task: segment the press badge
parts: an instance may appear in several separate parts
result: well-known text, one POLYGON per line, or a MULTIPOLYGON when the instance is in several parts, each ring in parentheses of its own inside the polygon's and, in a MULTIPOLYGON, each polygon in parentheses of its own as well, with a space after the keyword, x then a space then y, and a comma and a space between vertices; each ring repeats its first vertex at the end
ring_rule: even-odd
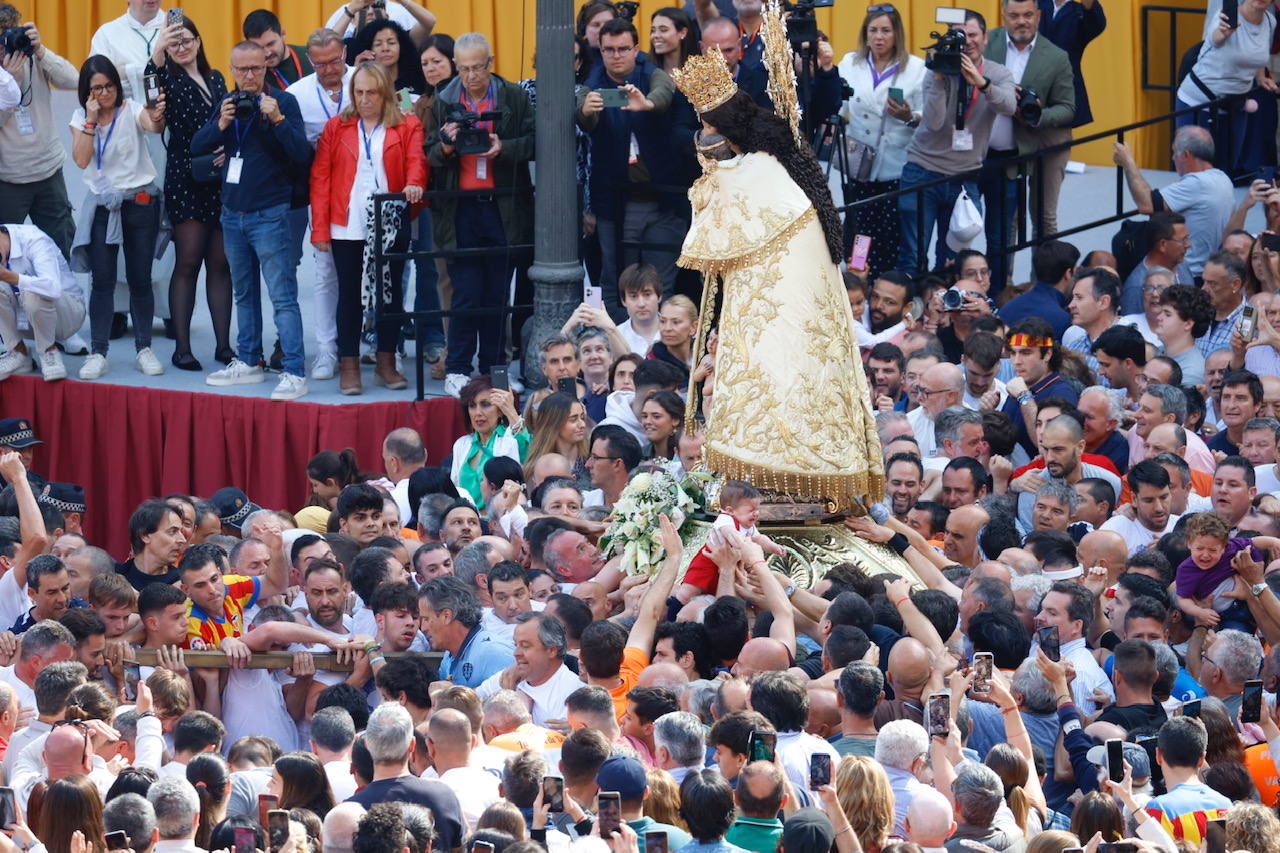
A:
POLYGON ((243 166, 243 158, 238 156, 234 156, 228 159, 228 168, 225 182, 231 184, 239 184, 243 166))
POLYGON ((20 106, 16 112, 16 120, 19 136, 31 136, 34 132, 34 128, 32 118, 29 109, 24 106, 20 106))
POLYGON ((972 132, 967 129, 957 129, 953 131, 953 140, 952 151, 972 151, 974 148, 974 142, 972 132))
POLYGON ((487 180, 487 166, 488 158, 477 156, 475 159, 475 179, 479 181, 483 181, 487 180))

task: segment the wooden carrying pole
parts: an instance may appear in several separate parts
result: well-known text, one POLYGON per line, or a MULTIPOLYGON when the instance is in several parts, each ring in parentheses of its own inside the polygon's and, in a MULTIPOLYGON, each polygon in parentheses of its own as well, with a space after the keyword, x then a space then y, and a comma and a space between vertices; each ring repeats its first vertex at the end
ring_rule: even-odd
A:
MULTIPOLYGON (((184 662, 191 668, 231 668, 231 664, 222 650, 184 650, 182 652, 184 662)), ((295 653, 282 651, 252 654, 245 668, 277 670, 291 668, 295 653)), ((339 662, 334 652, 312 654, 316 670, 339 672, 350 672, 354 668, 350 662, 339 662)), ((417 658, 438 666, 443 654, 439 652, 385 652, 381 655, 389 660, 400 658, 417 658)), ((130 660, 146 666, 160 666, 156 649, 133 649, 130 660)))

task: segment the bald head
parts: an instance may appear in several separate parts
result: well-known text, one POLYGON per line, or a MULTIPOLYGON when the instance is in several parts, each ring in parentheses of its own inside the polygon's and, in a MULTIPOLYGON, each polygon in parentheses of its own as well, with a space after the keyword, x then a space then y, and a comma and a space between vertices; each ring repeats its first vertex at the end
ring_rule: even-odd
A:
POLYGON ((568 458, 558 453, 547 453, 539 456, 534 465, 528 484, 530 492, 547 479, 554 477, 572 478, 572 468, 568 458))
POLYGON ((360 819, 365 813, 365 809, 359 804, 352 802, 342 802, 330 809, 323 822, 324 853, 350 853, 353 849, 353 839, 360 819))
POLYGON ((1096 530, 1084 535, 1078 546, 1078 555, 1082 566, 1089 568, 1096 566, 1105 566, 1112 575, 1112 580, 1125 565, 1128 555, 1128 547, 1122 535, 1114 531, 1106 530, 1096 530))
POLYGON ((1035 574, 1040 572, 1040 563, 1031 552, 1023 548, 1009 548, 1002 551, 998 556, 998 562, 1010 567, 1019 575, 1035 574))
POLYGON ((772 819, 783 806, 784 790, 784 780, 779 765, 773 762, 755 761, 746 765, 741 772, 735 797, 745 817, 761 819, 772 819))
POLYGON ((1068 415, 1059 415, 1051 420, 1044 427, 1046 441, 1050 435, 1072 444, 1084 439, 1083 428, 1076 419, 1068 415))
POLYGON ((965 378, 959 366, 951 363, 938 363, 926 369, 922 375, 920 382, 922 400, 921 405, 932 419, 945 409, 962 403, 965 378))
POLYGON ((900 697, 904 694, 915 697, 919 696, 928 679, 932 665, 930 656, 927 649, 920 641, 910 637, 906 637, 893 644, 888 659, 888 675, 896 694, 900 697))
POLYGON ((942 848, 946 839, 950 836, 955 827, 953 809, 947 798, 940 792, 932 788, 918 788, 912 799, 907 811, 905 827, 908 839, 923 848, 942 848))
POLYGON ((791 665, 790 656, 785 645, 781 641, 771 638, 753 638, 743 646, 733 670, 734 674, 747 678, 759 672, 787 670, 791 665))
POLYGON ((1150 431, 1146 440, 1146 459, 1151 459, 1163 453, 1171 453, 1180 457, 1185 457, 1187 444, 1187 436, 1184 428, 1172 422, 1164 422, 1153 427, 1150 431))
POLYGON ((433 755, 438 754, 452 756, 460 753, 464 755, 468 752, 472 739, 470 720, 460 711, 450 708, 436 710, 429 719, 427 732, 433 755))
POLYGON ((91 769, 91 753, 87 744, 85 732, 73 725, 55 727, 47 736, 44 746, 43 752, 49 780, 53 781, 74 774, 87 774, 91 769))
POLYGON ((836 696, 836 690, 830 687, 820 686, 811 683, 808 687, 809 712, 805 731, 824 740, 831 735, 841 733, 841 718, 836 696))
POLYGON ((677 664, 670 662, 658 662, 644 668, 638 677, 637 686, 642 687, 665 687, 680 695, 688 685, 687 673, 677 664))
POLYGON ((1001 562, 993 560, 986 560, 981 562, 975 567, 968 580, 969 583, 984 578, 993 578, 1008 584, 1012 582, 1012 571, 1009 566, 1001 562))
POLYGON ((586 604, 591 610, 593 621, 607 620, 610 608, 607 594, 602 585, 594 581, 587 581, 576 584, 571 594, 586 604))
POLYGON ((483 535, 475 538, 476 543, 483 542, 492 546, 488 556, 491 565, 495 565, 499 562, 513 560, 515 556, 515 549, 511 542, 501 537, 492 535, 483 535))

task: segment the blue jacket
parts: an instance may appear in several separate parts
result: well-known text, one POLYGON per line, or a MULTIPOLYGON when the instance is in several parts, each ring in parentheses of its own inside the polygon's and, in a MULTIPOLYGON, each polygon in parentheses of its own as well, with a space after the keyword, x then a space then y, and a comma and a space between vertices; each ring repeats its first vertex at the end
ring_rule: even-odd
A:
MULTIPOLYGON (((190 152, 195 156, 211 154, 221 144, 227 156, 223 166, 222 202, 227 208, 239 212, 259 211, 292 202, 294 183, 307 184, 313 152, 305 134, 304 125, 296 99, 285 91, 272 90, 270 94, 277 102, 285 120, 274 126, 257 113, 248 123, 232 122, 225 131, 218 128, 218 120, 222 102, 215 107, 211 119, 193 136, 190 152), (232 157, 238 152, 244 161, 238 183, 227 183, 225 179, 232 157)), ((233 92, 223 97, 224 101, 237 93, 233 92)))
POLYGON ((1093 119, 1081 69, 1081 62, 1084 49, 1088 43, 1100 35, 1106 28, 1106 17, 1100 0, 1087 10, 1078 0, 1069 0, 1055 16, 1054 0, 1037 0, 1041 15, 1040 30, 1049 40, 1067 53, 1074 73, 1076 118, 1072 126, 1077 127, 1090 123, 1093 119))
POLYGON ((1061 340, 1066 331, 1071 325, 1071 316, 1065 308, 1067 301, 1063 294, 1052 285, 1037 281, 1030 289, 1006 303, 998 312, 1000 318, 1008 327, 1020 320, 1031 317, 1041 317, 1052 325, 1056 339, 1061 340))

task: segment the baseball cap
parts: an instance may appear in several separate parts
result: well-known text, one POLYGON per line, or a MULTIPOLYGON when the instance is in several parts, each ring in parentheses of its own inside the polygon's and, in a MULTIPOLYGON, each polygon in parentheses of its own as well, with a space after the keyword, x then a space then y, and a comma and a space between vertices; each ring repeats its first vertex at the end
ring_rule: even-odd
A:
POLYGON ((783 823, 782 848, 789 853, 827 853, 831 848, 835 838, 835 832, 830 820, 822 811, 814 808, 805 808, 797 811, 783 823))
POLYGON ((638 759, 628 756, 612 756, 604 762, 597 773, 596 782, 600 791, 617 791, 623 800, 634 800, 641 799, 647 791, 647 780, 644 767, 638 759))

